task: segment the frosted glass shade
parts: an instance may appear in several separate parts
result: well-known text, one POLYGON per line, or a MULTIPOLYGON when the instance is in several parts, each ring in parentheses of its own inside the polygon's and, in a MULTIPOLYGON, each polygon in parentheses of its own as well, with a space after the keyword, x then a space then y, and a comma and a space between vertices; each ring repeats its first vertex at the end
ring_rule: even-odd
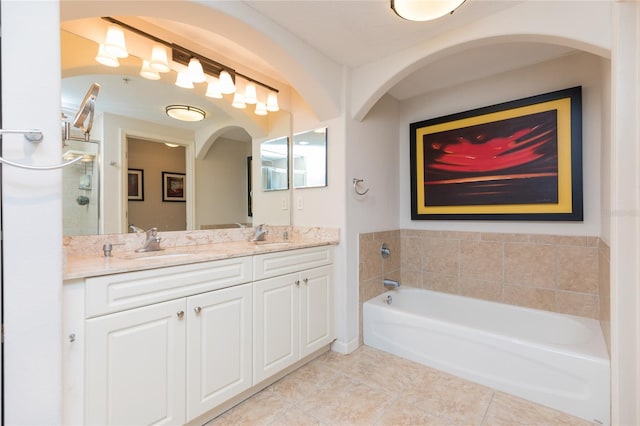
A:
POLYGON ((124 34, 123 30, 121 28, 111 24, 108 28, 107 33, 105 40, 104 46, 105 52, 109 54, 118 58, 125 58, 129 55, 126 49, 124 34))
POLYGON ((109 54, 105 51, 104 44, 100 44, 97 56, 95 57, 96 61, 103 65, 110 67, 119 67, 119 63, 118 58, 114 56, 109 54))
POLYGON ((246 85, 245 90, 245 102, 248 104, 255 104, 257 103, 257 99, 256 86, 251 82, 250 82, 246 85))
POLYGON ((268 97, 266 107, 268 111, 273 112, 279 111, 279 108, 277 94, 275 91, 271 91, 268 95, 268 97))
POLYGON ((254 113, 257 115, 262 116, 264 116, 268 114, 267 107, 266 109, 266 104, 262 102, 257 102, 256 105, 254 113))
POLYGON ((177 86, 183 88, 191 89, 195 87, 194 86, 190 78, 188 71, 179 71, 177 77, 175 84, 177 86))
POLYGON ((466 0, 391 0, 391 7, 397 15, 405 19, 413 21, 427 21, 436 19, 451 13, 461 5, 466 0))
POLYGON ((205 111, 199 108, 191 106, 185 105, 170 105, 165 108, 167 115, 173 118, 183 121, 188 121, 192 122, 196 121, 200 121, 204 119, 206 115, 205 111))
POLYGON ((222 71, 219 76, 220 85, 220 89, 221 93, 226 94, 231 94, 235 92, 236 88, 232 78, 230 74, 226 71, 222 71))
POLYGON ((217 78, 212 78, 208 80, 207 90, 205 96, 218 99, 222 99, 223 98, 222 94, 220 90, 220 86, 219 79, 217 78))
POLYGON ((170 72, 170 68, 168 64, 168 55, 167 50, 164 46, 160 45, 155 45, 152 47, 152 51, 150 63, 150 67, 157 72, 162 73, 170 72))
POLYGON ((143 60, 143 64, 141 70, 139 74, 143 77, 150 80, 159 80, 160 76, 158 72, 152 69, 148 60, 143 60))
POLYGON ((203 69, 202 65, 197 58, 191 58, 188 65, 188 71, 190 79, 194 83, 203 83, 206 79, 203 69))
POLYGON ((242 109, 246 107, 244 96, 240 93, 236 92, 233 99, 232 106, 236 108, 242 109))

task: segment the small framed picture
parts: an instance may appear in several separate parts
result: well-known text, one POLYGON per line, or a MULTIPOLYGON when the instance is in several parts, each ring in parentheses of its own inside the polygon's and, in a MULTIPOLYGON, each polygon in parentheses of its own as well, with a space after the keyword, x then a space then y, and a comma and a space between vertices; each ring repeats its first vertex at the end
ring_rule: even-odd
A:
POLYGON ((139 169, 128 169, 128 179, 127 183, 128 193, 128 201, 144 201, 143 182, 143 170, 139 169))
POLYGON ((162 172, 162 187, 163 189, 162 200, 168 202, 186 202, 185 185, 185 173, 162 172))

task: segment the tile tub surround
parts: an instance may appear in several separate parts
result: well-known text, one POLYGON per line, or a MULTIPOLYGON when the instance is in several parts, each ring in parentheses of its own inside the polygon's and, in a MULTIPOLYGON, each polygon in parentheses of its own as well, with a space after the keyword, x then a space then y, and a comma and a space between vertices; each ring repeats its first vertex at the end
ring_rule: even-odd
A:
POLYGON ((608 293, 599 287, 602 280, 608 281, 608 273, 602 270, 608 263, 608 248, 598 237, 444 231, 394 230, 389 231, 360 234, 359 264, 360 326, 363 302, 384 292, 382 278, 399 279, 401 285, 423 288, 487 300, 598 319, 608 310, 608 293), (394 248, 390 259, 382 259, 378 251, 383 242, 394 248))
POLYGON ((63 247, 65 256, 64 279, 68 279, 145 269, 250 255, 267 252, 339 243, 339 229, 335 228, 276 226, 267 226, 267 242, 283 242, 283 234, 288 233, 288 247, 263 245, 257 250, 253 243, 248 242, 254 235, 253 228, 239 229, 157 232, 162 239, 161 244, 162 252, 149 252, 146 259, 138 261, 130 258, 136 256, 135 250, 141 247, 145 239, 145 234, 118 234, 63 237, 63 247), (184 257, 150 259, 155 254, 190 254, 184 257), (107 241, 113 245, 111 257, 104 257, 102 247, 107 241))

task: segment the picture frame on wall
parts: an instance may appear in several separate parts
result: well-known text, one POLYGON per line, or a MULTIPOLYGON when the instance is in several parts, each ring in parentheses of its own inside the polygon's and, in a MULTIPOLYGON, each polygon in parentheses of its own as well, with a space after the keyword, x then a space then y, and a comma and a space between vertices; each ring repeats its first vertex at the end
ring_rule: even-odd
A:
POLYGON ((582 164, 582 125, 581 86, 566 89, 418 122, 410 123, 411 220, 517 220, 540 221, 583 221, 582 164))
POLYGON ((144 201, 144 191, 143 180, 144 173, 142 169, 128 169, 128 178, 127 182, 128 194, 128 201, 144 201))
POLYGON ((186 202, 186 189, 185 180, 186 178, 184 173, 166 172, 162 171, 162 201, 167 202, 186 202))

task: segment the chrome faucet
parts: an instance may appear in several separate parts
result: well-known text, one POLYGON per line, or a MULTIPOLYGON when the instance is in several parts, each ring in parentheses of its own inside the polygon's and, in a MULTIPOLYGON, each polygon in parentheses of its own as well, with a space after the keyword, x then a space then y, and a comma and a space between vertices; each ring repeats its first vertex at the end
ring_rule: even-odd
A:
POLYGON ((261 224, 256 227, 254 236, 251 241, 253 242, 260 241, 264 241, 268 232, 267 230, 263 229, 264 225, 265 224, 261 224))
POLYGON ((132 224, 128 226, 132 233, 144 233, 145 231, 143 229, 132 224))
POLYGON ((146 239, 143 247, 142 247, 134 251, 138 253, 145 252, 157 251, 161 250, 160 245, 161 238, 157 234, 157 228, 153 227, 146 231, 146 239))
POLYGON ((398 288, 400 285, 398 281, 396 281, 388 279, 383 279, 383 283, 384 287, 389 288, 398 288))

